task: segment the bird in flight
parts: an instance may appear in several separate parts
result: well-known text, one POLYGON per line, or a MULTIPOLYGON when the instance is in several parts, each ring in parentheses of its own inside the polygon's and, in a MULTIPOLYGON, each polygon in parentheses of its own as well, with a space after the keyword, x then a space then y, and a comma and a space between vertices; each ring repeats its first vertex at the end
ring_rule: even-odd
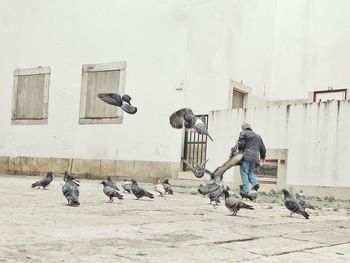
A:
POLYGON ((131 105, 131 98, 130 96, 125 94, 121 96, 117 93, 99 93, 97 96, 103 101, 108 104, 119 107, 124 111, 127 113, 131 114, 135 114, 137 112, 137 108, 131 105))
POLYGON ((212 137, 209 134, 207 129, 207 125, 205 120, 202 116, 201 118, 194 115, 192 110, 189 108, 183 108, 179 110, 170 115, 170 125, 174 128, 179 129, 183 128, 184 125, 186 129, 191 129, 196 131, 197 133, 202 134, 207 136, 213 141, 212 137))

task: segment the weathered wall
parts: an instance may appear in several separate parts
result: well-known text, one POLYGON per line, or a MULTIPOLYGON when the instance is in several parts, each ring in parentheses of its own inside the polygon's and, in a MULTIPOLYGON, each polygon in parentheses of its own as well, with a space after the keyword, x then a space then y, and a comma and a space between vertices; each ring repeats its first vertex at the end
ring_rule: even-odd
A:
MULTIPOLYGON (((208 146, 209 167, 213 168, 221 163, 226 159, 240 132, 240 124, 244 121, 251 123, 254 131, 261 135, 267 148, 272 149, 288 149, 286 184, 291 185, 310 185, 319 186, 350 187, 350 179, 347 167, 350 154, 350 100, 342 102, 310 103, 287 105, 280 105, 240 110, 214 111, 210 113, 212 135, 216 142, 208 146)), ((232 175, 234 171, 229 171, 232 175)))

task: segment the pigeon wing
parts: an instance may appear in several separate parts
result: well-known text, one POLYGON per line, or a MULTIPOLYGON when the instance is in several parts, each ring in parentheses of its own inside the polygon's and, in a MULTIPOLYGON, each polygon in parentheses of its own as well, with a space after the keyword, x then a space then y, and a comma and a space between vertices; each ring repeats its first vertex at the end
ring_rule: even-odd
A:
POLYGON ((125 102, 123 103, 122 103, 121 107, 123 110, 124 111, 129 114, 135 114, 137 112, 137 108, 133 106, 126 102, 125 102))
POLYGON ((170 120, 170 124, 173 128, 180 129, 183 127, 183 124, 185 120, 185 114, 187 119, 188 118, 193 115, 193 113, 191 109, 187 108, 183 108, 177 111, 172 114, 171 113, 170 120))
POLYGON ((116 93, 99 93, 97 96, 103 101, 108 104, 116 106, 121 107, 123 103, 122 99, 120 95, 116 93))

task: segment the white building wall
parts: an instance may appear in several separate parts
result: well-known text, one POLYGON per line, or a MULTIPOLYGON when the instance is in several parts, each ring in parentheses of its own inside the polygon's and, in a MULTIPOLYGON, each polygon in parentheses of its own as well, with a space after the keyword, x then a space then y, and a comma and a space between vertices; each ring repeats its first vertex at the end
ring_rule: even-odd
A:
POLYGON ((178 7, 157 1, 144 1, 140 0, 126 1, 68 1, 57 0, 49 1, 34 0, 24 1, 1 1, 1 43, 2 57, 0 61, 0 139, 0 154, 6 156, 23 156, 85 158, 137 160, 180 161, 182 131, 170 129, 168 119, 169 113, 181 106, 183 95, 174 89, 183 78, 185 70, 184 56, 186 45, 186 17, 178 7), (123 125, 78 125, 82 64, 127 61, 126 92, 132 96, 133 102, 139 110, 135 116, 124 116, 123 125), (51 75, 49 93, 49 112, 48 125, 10 125, 13 83, 13 71, 17 68, 35 67, 40 66, 51 66, 51 75))
MULTIPOLYGON (((217 139, 214 144, 209 145, 208 154, 210 169, 217 167, 227 159, 231 148, 235 143, 241 129, 240 124, 244 121, 251 123, 253 130, 261 135, 265 144, 268 149, 288 149, 287 170, 287 185, 306 185, 325 186, 350 187, 350 178, 348 174, 347 165, 350 154, 350 141, 349 137, 350 123, 349 113, 350 109, 350 100, 343 102, 316 103, 279 106, 273 106, 243 110, 212 111, 210 115, 212 122, 212 136, 217 139)), ((234 169, 227 172, 232 177, 234 169)))
MULTIPOLYGON (((0 47, 3 51, 0 63, 0 156, 15 156, 57 157, 163 161, 180 162, 181 153, 182 132, 170 128, 168 118, 171 112, 183 106, 189 106, 198 114, 227 108, 230 80, 241 81, 252 88, 253 94, 269 99, 290 99, 306 97, 308 91, 328 87, 345 87, 349 85, 348 71, 349 66, 350 17, 346 13, 350 4, 347 0, 285 0, 211 0, 207 1, 143 0, 77 0, 73 1, 65 0, 2 0, 0 11, 0 47), (125 116, 122 125, 78 125, 82 64, 114 62, 127 61, 126 90, 133 98, 133 103, 140 109, 135 116, 125 116), (48 125, 10 125, 14 69, 40 66, 51 66, 48 125)), ((289 135, 282 129, 283 138, 273 129, 274 115, 267 115, 264 122, 271 137, 268 147, 279 147, 289 135)), ((217 134, 216 120, 209 117, 209 128, 216 142, 209 142, 209 155, 213 158, 225 158, 210 152, 227 139, 225 133, 217 134)), ((226 146, 222 151, 228 154, 226 146)))

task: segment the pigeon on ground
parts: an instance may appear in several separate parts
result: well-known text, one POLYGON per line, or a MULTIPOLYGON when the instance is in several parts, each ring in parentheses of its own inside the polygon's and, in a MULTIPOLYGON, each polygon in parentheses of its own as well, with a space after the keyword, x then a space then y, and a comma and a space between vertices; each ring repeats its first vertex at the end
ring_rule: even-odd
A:
POLYGON ((137 108, 131 105, 130 100, 131 102, 131 98, 129 95, 125 95, 121 96, 117 93, 99 93, 97 96, 103 101, 108 104, 122 108, 122 110, 130 114, 134 114, 137 112, 137 108))
POLYGON ((156 183, 155 189, 159 194, 159 196, 164 197, 165 197, 166 193, 166 191, 163 184, 161 182, 159 178, 157 180, 157 185, 156 183))
POLYGON ((300 192, 295 195, 299 194, 298 195, 299 197, 305 199, 306 198, 304 193, 303 192, 302 188, 301 190, 300 188, 300 192))
POLYGON ((125 179, 124 180, 122 185, 123 191, 124 193, 125 191, 129 193, 131 193, 131 189, 132 183, 128 181, 125 179))
POLYGON ((290 193, 286 189, 282 189, 282 191, 284 195, 284 203, 286 208, 291 211, 290 217, 294 213, 299 214, 303 216, 307 219, 309 219, 309 215, 305 210, 299 203, 297 199, 293 198, 290 193))
POLYGON ((200 185, 198 188, 198 192, 203 195, 205 196, 212 192, 213 192, 219 189, 220 187, 220 185, 217 185, 214 180, 209 180, 207 184, 203 186, 204 185, 200 185))
POLYGON ((174 194, 170 184, 169 181, 169 179, 165 179, 163 182, 163 184, 166 194, 168 194, 173 195, 174 194))
POLYGON ((315 210, 314 206, 313 206, 306 200, 305 196, 302 192, 302 190, 300 193, 296 193, 296 199, 301 207, 305 209, 306 209, 306 208, 315 210))
POLYGON ((238 199, 232 196, 230 198, 229 193, 225 188, 223 191, 223 192, 225 200, 225 206, 231 211, 233 216, 236 216, 237 213, 241 208, 253 210, 255 209, 250 205, 246 204, 238 199))
POLYGON ((78 206, 80 205, 79 198, 79 188, 78 190, 79 184, 75 178, 75 177, 67 173, 65 173, 64 179, 65 183, 62 187, 62 192, 65 197, 66 197, 69 206, 78 206))
POLYGON ((112 180, 110 176, 107 176, 107 180, 106 182, 107 186, 108 186, 116 190, 120 191, 118 187, 112 180))
POLYGON ((257 197, 257 192, 251 192, 247 193, 243 191, 243 187, 244 186, 240 185, 240 193, 239 193, 242 199, 245 198, 246 200, 249 199, 251 201, 255 201, 257 197))
POLYGON ((230 186, 226 186, 226 190, 228 191, 230 198, 232 196, 238 198, 240 197, 233 191, 228 187, 230 186))
POLYGON ((48 172, 45 178, 42 179, 32 184, 31 187, 33 188, 38 187, 39 189, 41 185, 43 187, 43 189, 47 189, 45 188, 51 183, 53 179, 52 172, 48 172))
POLYGON ((113 197, 116 197, 121 200, 122 198, 123 200, 123 195, 119 194, 117 190, 108 185, 108 182, 104 181, 102 181, 101 184, 103 184, 103 190, 104 194, 110 198, 108 202, 108 203, 112 203, 113 201, 113 197))
POLYGON ((136 181, 133 179, 131 180, 132 184, 131 187, 131 191, 137 199, 144 197, 144 196, 152 199, 154 198, 153 194, 152 194, 148 192, 138 185, 136 181))
POLYGON ((220 202, 221 204, 220 200, 220 196, 221 198, 223 194, 223 190, 226 189, 222 186, 220 186, 217 190, 209 193, 208 196, 210 200, 210 204, 212 204, 212 202, 215 202, 214 206, 217 206, 220 202))
POLYGON ((213 141, 212 137, 209 134, 207 129, 207 125, 204 118, 200 118, 194 115, 191 109, 189 108, 183 108, 179 110, 170 115, 170 125, 174 128, 179 129, 183 128, 184 125, 186 129, 191 129, 196 131, 197 133, 202 134, 207 136, 213 141))

